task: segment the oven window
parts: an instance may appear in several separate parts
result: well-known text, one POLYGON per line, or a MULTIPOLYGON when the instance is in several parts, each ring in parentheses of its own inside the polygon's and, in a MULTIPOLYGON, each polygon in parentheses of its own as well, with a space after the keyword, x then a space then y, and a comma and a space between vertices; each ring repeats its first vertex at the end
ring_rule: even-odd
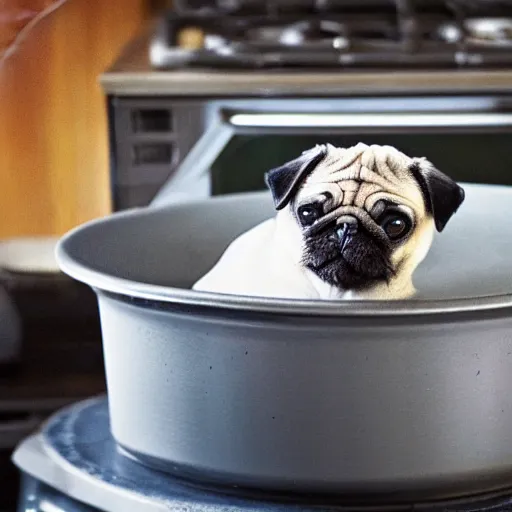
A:
POLYGON ((457 181, 466 182, 512 185, 512 133, 495 133, 477 134, 469 133, 403 134, 392 133, 385 135, 337 135, 330 137, 323 135, 235 135, 211 167, 212 195, 219 195, 260 190, 265 188, 263 176, 266 171, 297 157, 301 152, 318 144, 329 142, 335 146, 348 147, 362 141, 368 144, 389 145, 394 146, 409 156, 426 157, 438 168, 457 181))

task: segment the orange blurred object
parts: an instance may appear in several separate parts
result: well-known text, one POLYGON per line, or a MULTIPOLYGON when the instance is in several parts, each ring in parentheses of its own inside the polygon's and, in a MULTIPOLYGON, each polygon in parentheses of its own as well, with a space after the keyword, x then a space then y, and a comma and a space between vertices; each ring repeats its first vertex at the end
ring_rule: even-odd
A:
POLYGON ((30 29, 30 24, 37 22, 38 17, 50 12, 61 4, 64 0, 20 0, 15 2, 4 0, 0 4, 0 60, 4 57, 4 53, 14 44, 17 37, 23 37, 23 29, 30 29))
POLYGON ((11 236, 61 234, 80 223, 110 212, 108 142, 105 98, 98 81, 99 74, 105 70, 126 43, 152 13, 144 0, 0 0, 0 239, 11 236))

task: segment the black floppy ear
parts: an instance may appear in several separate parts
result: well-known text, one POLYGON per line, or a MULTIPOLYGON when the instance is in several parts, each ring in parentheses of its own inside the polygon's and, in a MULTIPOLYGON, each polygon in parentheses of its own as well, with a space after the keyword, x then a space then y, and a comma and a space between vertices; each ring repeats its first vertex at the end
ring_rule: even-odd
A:
POLYGON ((285 207, 289 202, 296 190, 324 157, 327 151, 327 147, 323 145, 319 145, 312 149, 304 152, 301 156, 281 166, 268 171, 265 175, 265 182, 272 194, 274 202, 275 208, 279 210, 285 207))
POLYGON ((410 170, 420 185, 427 207, 427 211, 433 216, 436 228, 438 232, 442 232, 447 223, 465 199, 465 191, 456 182, 436 168, 426 160, 422 159, 415 159, 414 163, 411 165, 410 170))

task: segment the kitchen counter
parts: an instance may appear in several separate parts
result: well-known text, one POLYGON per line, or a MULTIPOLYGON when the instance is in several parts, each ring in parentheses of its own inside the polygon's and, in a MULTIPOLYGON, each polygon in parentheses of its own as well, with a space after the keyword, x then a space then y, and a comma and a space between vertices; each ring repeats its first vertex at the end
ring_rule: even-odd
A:
POLYGON ((477 71, 461 70, 421 71, 387 71, 357 70, 297 71, 268 70, 264 71, 188 70, 177 70, 165 71, 153 69, 149 61, 149 42, 152 28, 143 31, 141 35, 129 44, 110 68, 99 79, 106 93, 121 96, 143 95, 200 96, 273 96, 329 96, 385 94, 463 93, 503 93, 512 91, 512 70, 485 70, 477 71))

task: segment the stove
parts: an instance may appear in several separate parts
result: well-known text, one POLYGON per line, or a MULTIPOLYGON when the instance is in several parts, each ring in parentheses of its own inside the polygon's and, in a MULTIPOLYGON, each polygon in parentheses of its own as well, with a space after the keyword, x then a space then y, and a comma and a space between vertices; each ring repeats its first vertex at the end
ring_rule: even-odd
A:
POLYGON ((181 480, 151 469, 119 450, 110 432, 107 398, 98 396, 63 409, 54 415, 39 432, 22 442, 12 457, 23 476, 18 512, 94 511, 99 510, 110 512, 125 511, 208 512, 274 512, 397 511, 453 512, 476 511, 512 511, 512 488, 499 494, 441 502, 413 503, 382 507, 375 505, 370 506, 354 503, 336 503, 303 497, 272 498, 263 494, 249 496, 242 491, 232 491, 228 494, 220 489, 204 489, 194 482, 181 480))
POLYGON ((343 71, 365 68, 381 69, 400 68, 490 68, 512 65, 512 5, 510 1, 474 0, 380 0, 369 1, 347 0, 278 0, 258 1, 250 0, 182 1, 160 21, 152 39, 150 49, 150 61, 155 68, 166 69, 189 67, 232 68, 338 68, 343 71))
POLYGON ((135 35, 100 78, 107 99, 110 141, 112 206, 115 211, 148 205, 164 186, 178 198, 202 198, 216 195, 265 189, 263 173, 318 143, 348 146, 362 141, 398 147, 406 153, 427 155, 459 181, 511 184, 509 143, 512 126, 512 0, 176 0, 168 11, 135 35), (496 164, 489 169, 487 151, 491 151, 496 164), (244 161, 244 173, 232 163, 244 161))

